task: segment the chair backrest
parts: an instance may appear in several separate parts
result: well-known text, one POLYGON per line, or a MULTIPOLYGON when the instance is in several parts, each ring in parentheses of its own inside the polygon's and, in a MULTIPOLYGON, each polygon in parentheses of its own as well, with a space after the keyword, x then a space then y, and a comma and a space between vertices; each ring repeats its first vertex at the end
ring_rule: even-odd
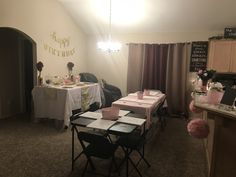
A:
POLYGON ((85 146, 83 145, 84 143, 82 142, 87 142, 87 143, 99 146, 102 146, 110 143, 108 139, 105 136, 91 133, 87 132, 83 132, 81 131, 79 132, 78 133, 78 137, 80 141, 82 146, 85 146))
POLYGON ((157 110, 156 111, 158 115, 162 114, 162 110, 165 102, 166 101, 166 97, 159 105, 157 110))
POLYGON ((80 81, 83 82, 89 82, 98 83, 98 79, 97 78, 94 74, 90 73, 82 73, 78 74, 80 75, 80 81))

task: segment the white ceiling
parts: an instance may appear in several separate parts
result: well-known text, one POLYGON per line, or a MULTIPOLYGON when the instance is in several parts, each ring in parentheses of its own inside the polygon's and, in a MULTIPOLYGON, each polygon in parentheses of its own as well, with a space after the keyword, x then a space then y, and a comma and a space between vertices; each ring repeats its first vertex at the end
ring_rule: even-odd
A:
MULTIPOLYGON (((140 34, 164 32, 193 32, 216 31, 222 30, 226 27, 236 27, 236 0, 112 0, 112 13, 111 17, 112 25, 111 29, 112 33, 121 34, 140 34)), ((109 32, 109 0, 58 0, 71 15, 85 33, 90 34, 101 34, 109 32)))

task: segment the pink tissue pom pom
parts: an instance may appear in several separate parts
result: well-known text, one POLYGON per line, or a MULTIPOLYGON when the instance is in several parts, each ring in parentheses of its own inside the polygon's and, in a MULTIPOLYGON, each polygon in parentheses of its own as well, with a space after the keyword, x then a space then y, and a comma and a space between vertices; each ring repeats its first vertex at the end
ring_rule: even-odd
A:
POLYGON ((194 119, 189 122, 187 126, 187 129, 190 135, 196 138, 206 138, 208 136, 209 132, 209 127, 208 123, 204 120, 199 118, 195 119, 194 119))
POLYGON ((194 113, 200 113, 203 111, 200 109, 195 107, 194 105, 194 101, 193 99, 190 103, 189 107, 190 111, 192 111, 194 113))

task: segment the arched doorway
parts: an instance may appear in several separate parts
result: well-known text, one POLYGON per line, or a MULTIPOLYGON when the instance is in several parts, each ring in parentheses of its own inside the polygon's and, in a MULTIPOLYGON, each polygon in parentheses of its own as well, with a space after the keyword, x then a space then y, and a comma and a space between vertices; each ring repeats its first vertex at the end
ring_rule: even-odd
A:
POLYGON ((22 32, 16 29, 12 28, 0 28, 0 40, 1 38, 0 47, 0 79, 1 83, 0 92, 0 118, 12 117, 16 115, 23 114, 30 115, 31 111, 31 101, 32 103, 31 91, 33 87, 36 80, 36 72, 34 68, 36 61, 36 44, 29 36, 22 32))

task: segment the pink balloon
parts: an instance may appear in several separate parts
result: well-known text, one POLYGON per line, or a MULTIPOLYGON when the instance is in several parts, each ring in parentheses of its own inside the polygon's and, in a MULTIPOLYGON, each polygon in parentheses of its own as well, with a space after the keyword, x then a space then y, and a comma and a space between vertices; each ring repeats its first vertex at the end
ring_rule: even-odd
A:
POLYGON ((189 108, 191 112, 197 113, 201 113, 203 110, 195 107, 194 104, 194 100, 192 100, 189 105, 189 108))
POLYGON ((208 136, 209 132, 209 126, 207 122, 207 121, 204 120, 200 118, 196 118, 198 119, 194 119, 189 122, 187 126, 188 133, 192 136, 196 138, 203 139, 201 138, 206 138, 208 136))

